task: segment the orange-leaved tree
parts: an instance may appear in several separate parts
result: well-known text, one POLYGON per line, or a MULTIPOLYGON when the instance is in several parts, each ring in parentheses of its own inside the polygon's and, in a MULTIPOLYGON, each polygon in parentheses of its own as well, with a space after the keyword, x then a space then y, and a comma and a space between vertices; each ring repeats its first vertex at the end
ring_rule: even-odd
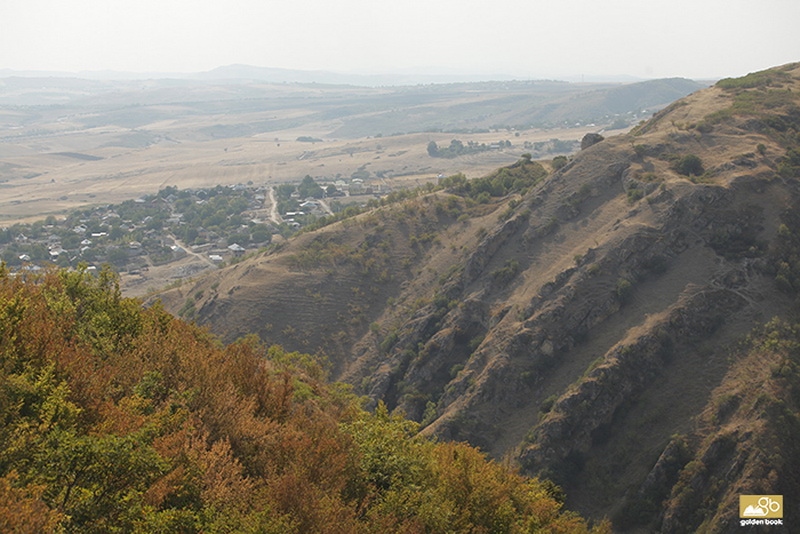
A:
MULTIPOLYGON (((37 276, 14 276, 0 266, 0 529, 11 532, 281 532, 588 532, 586 521, 565 511, 551 485, 516 475, 464 444, 435 443, 417 436, 417 426, 381 406, 372 414, 361 409, 361 401, 343 385, 325 383, 325 363, 314 356, 288 352, 279 347, 266 347, 251 337, 225 347, 204 329, 174 318, 157 305, 145 309, 139 301, 121 297, 116 277, 107 269, 97 274, 53 270, 37 276)), ((608 531, 604 522, 593 530, 608 531)))

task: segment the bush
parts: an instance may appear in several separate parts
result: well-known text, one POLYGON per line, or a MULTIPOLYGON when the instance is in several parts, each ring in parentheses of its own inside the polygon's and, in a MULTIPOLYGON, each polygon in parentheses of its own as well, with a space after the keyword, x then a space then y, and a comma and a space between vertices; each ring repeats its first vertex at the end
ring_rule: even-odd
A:
POLYGON ((503 267, 495 270, 491 274, 492 278, 501 284, 506 284, 512 280, 517 275, 520 270, 520 265, 518 261, 514 259, 511 259, 506 261, 503 267))
POLYGON ((487 203, 493 197, 500 197, 515 193, 522 193, 545 177, 548 173, 540 164, 524 158, 508 167, 502 168, 486 177, 469 180, 462 174, 451 176, 440 180, 438 184, 452 193, 465 196, 474 200, 479 203, 487 203))
POLYGON ((632 283, 628 280, 624 278, 620 278, 617 282, 615 293, 621 303, 625 303, 630 300, 633 292, 633 287, 632 283))
POLYGON ((754 72, 738 78, 726 78, 718 81, 716 86, 726 90, 741 89, 748 89, 772 86, 778 84, 791 78, 788 73, 775 70, 768 70, 766 71, 754 72))
POLYGON ((673 166, 674 170, 680 174, 687 176, 701 176, 705 171, 701 159, 697 156, 693 154, 689 154, 678 159, 673 166))
POLYGON ((800 176, 800 150, 792 149, 787 150, 785 157, 781 161, 778 168, 780 175, 786 178, 792 178, 800 176))
POLYGON ((554 170, 558 170, 562 168, 567 165, 568 161, 567 157, 562 155, 558 156, 556 156, 552 161, 552 165, 554 170))

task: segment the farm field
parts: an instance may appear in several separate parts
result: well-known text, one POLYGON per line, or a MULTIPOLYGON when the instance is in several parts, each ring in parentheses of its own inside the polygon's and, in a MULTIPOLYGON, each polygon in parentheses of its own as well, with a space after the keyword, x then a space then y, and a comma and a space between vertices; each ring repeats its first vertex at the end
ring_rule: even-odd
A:
POLYGON ((390 88, 366 88, 312 84, 272 84, 253 82, 197 82, 166 80, 103 82, 85 80, 0 78, 0 225, 27 222, 85 206, 118 203, 173 186, 183 189, 250 183, 264 185, 298 182, 306 175, 325 181, 361 176, 382 188, 413 186, 458 172, 474 178, 513 162, 526 152, 540 159, 576 150, 578 141, 586 132, 597 132, 612 125, 617 133, 700 85, 685 79, 628 84, 570 84, 562 82, 493 82, 390 88), (446 147, 454 138, 465 144, 503 145, 492 149, 448 159, 431 157, 426 150, 431 141, 446 147), (622 101, 617 92, 625 89, 622 101))
POLYGON ((409 134, 391 137, 325 141, 312 143, 296 141, 299 131, 273 132, 269 134, 209 141, 179 142, 165 140, 148 147, 135 149, 103 145, 103 139, 111 133, 106 129, 78 134, 55 134, 11 146, 1 144, 4 182, 0 186, 0 222, 5 224, 57 214, 88 205, 116 203, 154 193, 168 185, 184 189, 252 182, 261 185, 298 182, 306 175, 325 180, 350 176, 359 170, 368 170, 372 178, 387 187, 420 185, 437 177, 461 172, 470 177, 481 176, 500 166, 516 161, 525 150, 523 143, 545 142, 552 138, 577 141, 594 126, 558 130, 529 130, 521 132, 519 138, 504 132, 482 134, 409 134), (462 141, 488 144, 513 138, 514 147, 449 159, 431 158, 425 151, 430 140, 445 145, 456 137, 462 141))

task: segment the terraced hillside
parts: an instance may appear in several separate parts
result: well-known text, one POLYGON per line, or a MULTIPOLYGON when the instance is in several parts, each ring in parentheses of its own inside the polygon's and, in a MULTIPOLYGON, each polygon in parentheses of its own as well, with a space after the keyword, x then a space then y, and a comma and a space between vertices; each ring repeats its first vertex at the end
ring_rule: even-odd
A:
POLYGON ((586 148, 564 167, 548 174, 537 163, 524 159, 477 182, 448 177, 442 190, 423 192, 300 236, 279 248, 162 294, 169 310, 186 309, 189 299, 197 321, 230 339, 252 333, 290 348, 325 353, 332 363, 331 378, 353 384, 356 390, 422 422, 423 432, 478 445, 496 456, 519 462, 526 472, 546 475, 564 486, 574 508, 593 516, 611 515, 617 529, 648 532, 727 531, 737 526, 736 494, 797 494, 800 484, 789 467, 798 457, 797 349, 791 328, 777 321, 744 347, 739 344, 753 329, 775 317, 790 320, 800 282, 800 220, 796 213, 800 172, 800 63, 719 83, 680 100, 628 134, 600 141, 586 148))

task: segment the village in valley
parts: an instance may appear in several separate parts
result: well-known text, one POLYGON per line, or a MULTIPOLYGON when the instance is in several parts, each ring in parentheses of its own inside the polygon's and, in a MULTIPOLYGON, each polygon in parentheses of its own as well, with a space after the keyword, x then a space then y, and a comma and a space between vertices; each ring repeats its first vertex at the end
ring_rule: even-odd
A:
POLYGON ((0 229, 0 258, 12 272, 39 271, 50 265, 94 271, 108 263, 115 271, 133 276, 140 275, 152 268, 171 264, 191 256, 201 261, 180 271, 180 275, 191 275, 201 270, 238 261, 247 254, 262 250, 273 242, 287 237, 323 216, 332 215, 348 206, 363 204, 389 191, 383 184, 366 184, 360 177, 319 184, 308 175, 301 182, 273 187, 253 183, 180 190, 176 187, 167 187, 154 194, 116 204, 93 207, 75 211, 62 219, 54 216, 29 224, 19 223, 0 229))

